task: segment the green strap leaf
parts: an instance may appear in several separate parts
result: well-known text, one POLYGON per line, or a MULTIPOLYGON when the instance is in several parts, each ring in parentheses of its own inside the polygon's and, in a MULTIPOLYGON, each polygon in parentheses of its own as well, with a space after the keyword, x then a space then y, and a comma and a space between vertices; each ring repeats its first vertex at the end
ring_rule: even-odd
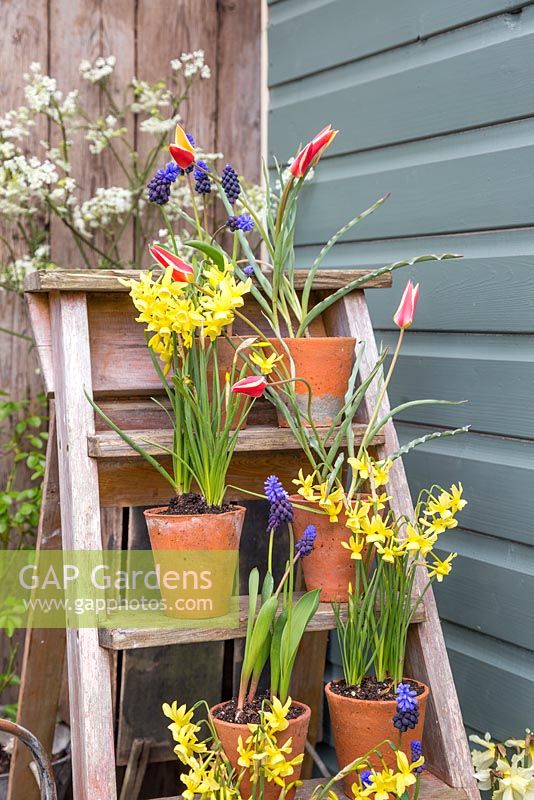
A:
POLYGON ((222 273, 225 268, 225 258, 224 253, 218 246, 197 240, 187 240, 184 244, 197 250, 203 253, 215 264, 222 273))
POLYGON ((418 446, 430 441, 469 432, 470 426, 466 426, 456 429, 452 429, 438 432, 434 432, 410 441, 393 453, 389 455, 389 459, 393 460, 406 454, 418 446))

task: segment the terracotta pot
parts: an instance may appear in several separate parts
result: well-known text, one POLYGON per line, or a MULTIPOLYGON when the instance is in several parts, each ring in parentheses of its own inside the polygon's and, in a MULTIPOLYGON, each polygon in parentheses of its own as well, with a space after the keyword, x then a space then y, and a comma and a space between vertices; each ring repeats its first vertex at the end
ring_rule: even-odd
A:
MULTIPOLYGON (((283 338, 282 343, 276 339, 268 339, 274 349, 282 356, 287 370, 291 375, 291 365, 285 346, 293 360, 295 376, 306 380, 310 384, 312 392, 312 417, 316 427, 325 427, 331 424, 332 420, 343 407, 345 394, 352 369, 356 339, 345 337, 311 337, 307 338, 283 338)), ((303 412, 307 413, 308 401, 308 390, 306 384, 298 381, 294 384, 299 406, 303 412)), ((289 427, 284 417, 277 411, 279 427, 289 427)))
MULTIPOLYGON (((222 745, 224 751, 233 768, 239 772, 237 744, 240 735, 244 742, 250 733, 246 724, 230 723, 213 716, 215 712, 227 703, 221 703, 210 709, 210 715, 222 745)), ((293 702, 304 709, 304 713, 297 718, 290 720, 287 729, 276 734, 277 743, 281 747, 291 736, 292 740, 292 751, 287 757, 291 759, 304 752, 311 714, 311 710, 306 704, 293 702)), ((264 800, 276 800, 279 795, 281 788, 272 782, 265 782, 264 800)), ((249 797, 252 793, 252 786, 246 774, 242 780, 240 793, 242 797, 249 797)), ((294 773, 285 782, 290 783, 299 779, 301 771, 301 764, 294 768, 294 773)), ((287 800, 292 800, 295 793, 294 789, 286 795, 287 800)))
MULTIPOLYGON (((364 755, 383 741, 389 738, 397 748, 400 734, 391 722, 396 711, 396 701, 369 701, 344 697, 331 691, 331 682, 325 688, 333 732, 336 754, 341 769, 352 761, 364 755)), ((418 696, 420 715, 416 728, 401 734, 400 748, 410 757, 410 744, 412 740, 421 740, 423 732, 429 689, 425 684, 419 684, 424 686, 424 692, 418 696)), ((388 767, 395 768, 396 760, 392 750, 387 745, 382 751, 388 767)), ((351 787, 355 780, 351 773, 344 780, 344 790, 348 797, 352 797, 351 787)), ((371 766, 381 768, 380 760, 375 757, 370 759, 371 766)))
MULTIPOLYGON (((344 510, 337 523, 332 523, 327 515, 314 513, 310 510, 299 508, 294 504, 294 526, 296 539, 300 536, 308 525, 314 525, 317 532, 314 548, 310 554, 301 560, 302 569, 307 590, 321 588, 320 602, 348 602, 348 585, 355 582, 355 562, 350 556, 350 551, 341 546, 341 541, 349 538, 350 532, 345 526, 346 516, 344 510)), ((293 504, 297 503, 313 508, 317 508, 316 504, 306 500, 299 494, 289 497, 293 504)))
POLYGON ((236 505, 230 511, 220 514, 186 515, 169 515, 161 513, 166 507, 153 508, 144 512, 155 562, 160 569, 160 590, 166 605, 166 615, 180 619, 203 619, 223 616, 231 610, 238 559, 240 539, 246 508, 236 505), (167 585, 162 578, 169 569, 183 574, 182 581, 189 580, 189 584, 167 585), (181 552, 180 558, 172 553, 181 552))

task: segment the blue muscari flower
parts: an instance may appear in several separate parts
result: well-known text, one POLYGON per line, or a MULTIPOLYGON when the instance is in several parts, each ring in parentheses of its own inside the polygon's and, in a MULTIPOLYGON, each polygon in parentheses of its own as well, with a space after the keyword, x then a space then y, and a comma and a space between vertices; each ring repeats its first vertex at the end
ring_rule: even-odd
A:
MULTIPOLYGON (((411 758, 412 762, 417 761, 422 755, 422 746, 421 741, 417 740, 412 740, 410 744, 411 752, 411 758)), ((415 774, 420 774, 426 769, 424 764, 414 769, 415 774)))
POLYGON ((294 516, 293 508, 288 494, 284 489, 279 479, 276 476, 272 475, 266 479, 264 486, 266 496, 270 503, 270 510, 268 522, 268 530, 277 530, 283 523, 292 523, 294 516))
POLYGON ((368 770, 363 770, 360 774, 360 778, 362 786, 370 786, 371 784, 371 780, 372 774, 371 770, 367 769, 368 770))
POLYGON ((169 201, 171 184, 175 182, 181 170, 175 162, 170 162, 163 168, 158 169, 147 185, 149 200, 163 206, 169 201))
POLYGON ((250 265, 245 266, 243 270, 244 275, 247 277, 253 277, 255 273, 254 274, 254 269, 253 265, 249 264, 250 265))
POLYGON ((305 529, 300 539, 295 543, 295 552, 302 558, 307 556, 313 551, 317 533, 316 528, 313 524, 309 524, 305 529))
POLYGON ((410 684, 404 683, 399 683, 396 690, 397 702, 397 711, 412 711, 418 708, 417 693, 410 684))
POLYGON ((195 180, 195 191, 200 194, 206 194, 211 192, 211 179, 206 173, 208 166, 206 162, 202 160, 198 160, 197 165, 194 170, 193 176, 195 180))
POLYGON ((254 222, 252 218, 247 214, 243 214, 238 216, 232 216, 228 217, 226 224, 227 228, 231 231, 234 232, 238 230, 241 230, 246 233, 251 231, 254 227, 254 222))
POLYGON ((393 718, 393 726, 402 733, 415 728, 419 719, 419 709, 417 697, 417 692, 412 688, 410 684, 399 683, 396 692, 397 701, 396 708, 396 712, 393 718))
POLYGON ((231 204, 235 203, 239 195, 241 190, 237 173, 230 164, 226 164, 222 172, 222 186, 228 199, 231 204))

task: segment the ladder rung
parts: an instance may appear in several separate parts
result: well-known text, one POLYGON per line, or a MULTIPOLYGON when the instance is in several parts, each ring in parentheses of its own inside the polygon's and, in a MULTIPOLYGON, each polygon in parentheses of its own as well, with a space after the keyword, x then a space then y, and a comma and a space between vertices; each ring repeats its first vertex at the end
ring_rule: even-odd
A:
MULTIPOLYGON (((420 787, 419 800, 465 800, 468 796, 465 790, 450 787, 444 782, 429 772, 425 772, 422 777, 420 787)), ((303 780, 302 786, 297 789, 296 796, 296 800, 309 800, 314 788, 319 784, 326 784, 326 779, 303 780)), ((345 797, 341 786, 336 785, 334 788, 340 800, 345 797)), ((181 797, 172 797, 162 798, 159 800, 181 800, 181 797)))
MULTIPOLYGON (((300 446, 289 429, 258 425, 246 428, 239 433, 236 452, 250 452, 299 450, 300 446)), ((140 456, 113 431, 102 431, 88 437, 88 453, 90 457, 102 459, 133 458, 140 456)), ((140 444, 152 455, 165 455, 161 448, 172 448, 172 431, 168 429, 155 429, 153 430, 131 430, 127 432, 130 437, 140 444)), ((361 442, 366 425, 362 423, 352 425, 356 444, 361 442)), ((383 444, 385 435, 380 434, 373 439, 372 445, 383 444)))
MULTIPOLYGON (((206 627, 190 628, 169 627, 171 622, 167 616, 161 615, 162 628, 130 628, 102 627, 99 632, 100 644, 107 649, 118 650, 135 649, 149 647, 225 640, 243 638, 246 634, 246 626, 248 614, 248 596, 240 596, 239 623, 237 627, 224 627, 220 628, 206 627)), ((330 603, 320 603, 317 611, 307 628, 307 631, 322 631, 334 629, 336 624, 334 612, 330 603)), ((413 623, 423 622, 425 618, 424 609, 421 605, 414 614, 413 623)), ((342 604, 341 610, 342 616, 347 607, 342 604)), ((132 622, 136 621, 132 612, 132 622)))

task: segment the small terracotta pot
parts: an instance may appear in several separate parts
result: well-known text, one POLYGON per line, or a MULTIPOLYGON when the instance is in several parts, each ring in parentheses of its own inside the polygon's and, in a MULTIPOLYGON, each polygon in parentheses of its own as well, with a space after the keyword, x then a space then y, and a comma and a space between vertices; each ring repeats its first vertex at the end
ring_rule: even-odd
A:
MULTIPOLYGON (((306 380, 310 385, 312 392, 311 412, 314 423, 317 427, 328 427, 344 405, 344 398, 352 368, 356 339, 347 337, 311 337, 307 338, 282 338, 283 345, 278 339, 268 339, 272 346, 282 356, 287 371, 291 375, 291 365, 287 349, 293 361, 295 376, 306 380)), ((294 385, 298 403, 302 411, 306 414, 308 406, 308 390, 306 384, 297 380, 294 385)), ((283 415, 277 411, 279 427, 285 428, 289 427, 283 415)))
MULTIPOLYGON (((250 733, 246 724, 230 723, 213 716, 215 712, 227 704, 221 703, 210 709, 210 716, 220 740, 224 751, 232 766, 237 772, 241 769, 237 763, 238 757, 237 744, 240 735, 244 742, 250 733)), ((304 752, 311 714, 311 710, 307 705, 294 701, 295 705, 302 707, 305 712, 298 717, 290 720, 287 729, 276 734, 277 743, 281 747, 291 736, 292 740, 292 751, 287 758, 291 759, 304 752)), ((276 800, 282 788, 273 782, 265 782, 264 800, 276 800)), ((246 774, 241 783, 241 789, 240 793, 242 797, 249 797, 252 793, 252 786, 246 774)), ((290 783, 300 778, 301 764, 294 767, 294 773, 287 779, 286 783, 290 783)), ((286 798, 290 800, 294 797, 295 789, 287 793, 286 798)))
POLYGON ((317 514, 310 510, 298 508, 295 504, 305 505, 311 508, 317 508, 316 504, 305 500, 301 495, 295 494, 290 497, 294 511, 294 526, 296 538, 300 536, 307 526, 311 524, 315 526, 317 534, 313 550, 310 554, 301 560, 302 569, 307 590, 321 588, 320 602, 347 602, 349 582, 354 588, 355 578, 355 562, 350 556, 350 551, 342 547, 341 541, 349 538, 350 532, 345 526, 346 516, 344 510, 336 523, 331 522, 326 514, 317 514))
MULTIPOLYGON (((344 697, 331 691, 331 682, 325 688, 333 732, 336 754, 340 769, 362 756, 388 738, 397 748, 399 743, 399 731, 393 727, 392 719, 396 711, 396 701, 370 701, 344 697)), ((400 747, 410 758, 410 741, 422 739, 429 688, 423 684, 418 684, 424 686, 424 692, 418 696, 420 716, 416 728, 401 734, 400 747)), ((388 766, 393 769, 396 765, 395 755, 389 746, 384 746, 381 751, 388 766)), ((354 774, 349 774, 344 780, 344 790, 348 797, 353 797, 351 787, 354 782, 354 774)), ((381 769, 381 761, 374 756, 369 761, 374 768, 381 769)))
POLYGON ((168 586, 160 579, 160 590, 166 605, 166 615, 181 619, 199 619, 219 617, 230 612, 236 574, 240 538, 246 511, 246 507, 234 506, 230 511, 220 514, 186 515, 170 515, 162 513, 167 507, 152 508, 144 512, 155 561, 162 575, 171 568, 179 573, 189 569, 191 577, 187 576, 191 585, 168 586), (183 553, 180 558, 172 557, 172 551, 183 553), (209 578, 202 577, 205 572, 209 572, 209 578), (222 551, 228 552, 226 558, 222 551))

